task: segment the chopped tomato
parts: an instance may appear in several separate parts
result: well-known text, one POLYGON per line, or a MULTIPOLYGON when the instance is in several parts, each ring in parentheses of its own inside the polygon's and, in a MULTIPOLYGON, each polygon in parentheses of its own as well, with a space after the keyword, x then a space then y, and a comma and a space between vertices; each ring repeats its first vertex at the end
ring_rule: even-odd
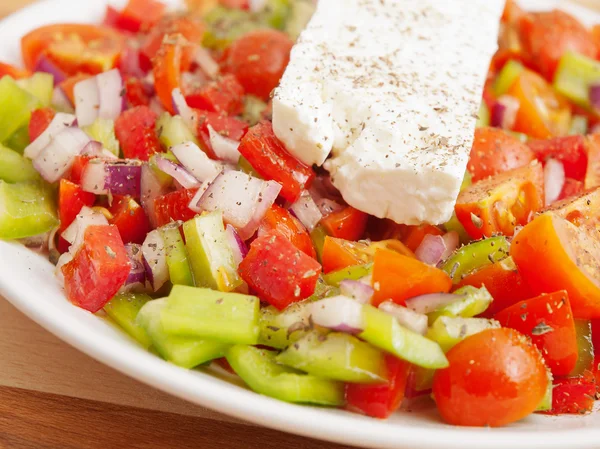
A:
POLYGON ((59 214, 61 225, 60 224, 61 233, 71 224, 84 206, 92 207, 96 199, 95 194, 83 191, 79 185, 66 179, 61 179, 59 186, 59 214))
POLYGON ((54 118, 56 112, 51 108, 41 108, 35 110, 32 112, 28 130, 29 130, 29 134, 30 142, 35 141, 47 128, 54 118))
POLYGON ((130 0, 124 8, 115 18, 113 26, 123 30, 135 33, 139 32, 143 27, 150 27, 158 22, 166 11, 166 4, 156 0, 130 0))
POLYGON ((492 177, 480 181, 460 192, 455 209, 457 217, 473 240, 498 234, 512 236, 516 226, 525 225, 530 219, 532 213, 541 209, 544 204, 544 192, 543 187, 544 177, 542 165, 535 161, 526 166, 498 174, 492 177))
POLYGON ((291 214, 285 209, 275 204, 273 204, 261 222, 259 229, 259 236, 271 233, 280 235, 290 241, 295 247, 314 259, 316 255, 315 249, 310 236, 306 229, 298 219, 291 214))
POLYGON ((278 84, 288 64, 293 43, 291 39, 283 32, 275 30, 262 29, 255 31, 249 32, 234 42, 226 51, 223 66, 224 71, 235 75, 244 88, 246 92, 267 100, 271 92, 278 84))
POLYGON ((190 203, 197 191, 197 189, 182 189, 157 197, 154 202, 155 213, 158 227, 165 225, 173 221, 188 221, 196 216, 196 213, 188 207, 190 203))
POLYGON ((139 106, 128 110, 122 113, 115 122, 115 134, 121 146, 123 153, 126 158, 135 158, 146 161, 154 154, 163 151, 155 128, 158 117, 156 113, 146 106, 139 106))
POLYGON ((94 313, 101 309, 118 291, 127 279, 130 271, 130 263, 123 243, 116 227, 111 225, 94 225, 87 228, 84 235, 83 244, 71 261, 62 267, 65 289, 68 299, 77 306, 94 313))
POLYGON ((520 301, 530 298, 534 296, 529 287, 524 280, 511 259, 505 259, 505 260, 488 265, 464 277, 455 287, 457 289, 469 285, 479 288, 485 286, 493 298, 493 301, 486 311, 482 314, 484 317, 491 318, 498 312, 520 301))
POLYGON ((568 294, 575 318, 589 319, 600 318, 600 242, 592 237, 585 228, 579 228, 554 213, 546 213, 537 217, 516 235, 511 245, 511 255, 522 275, 535 293, 549 293, 564 289, 568 294))
POLYGON ((503 327, 512 328, 531 338, 532 342, 537 346, 545 360, 547 365, 555 376, 566 376, 574 369, 578 358, 578 350, 575 323, 566 290, 549 294, 543 294, 537 297, 517 303, 498 313, 494 317, 503 327))
POLYGON ((535 159, 535 156, 524 143, 500 129, 483 127, 475 129, 475 135, 469 161, 467 168, 472 176, 472 181, 476 182, 487 177, 492 176, 505 171, 518 168, 526 165, 535 159))
POLYGON ((597 48, 592 35, 576 18, 561 10, 556 9, 551 11, 534 13, 523 16, 519 23, 520 27, 520 35, 525 53, 532 64, 547 80, 552 81, 559 61, 565 53, 571 51, 594 59, 597 54, 597 48))
POLYGON ((580 181, 567 177, 564 183, 563 188, 558 198, 558 201, 573 197, 578 195, 584 191, 584 183, 580 181))
POLYGON ((433 384, 433 394, 439 411, 445 421, 454 425, 499 427, 519 420, 532 413, 540 403, 545 395, 548 379, 546 369, 538 350, 525 338, 515 330, 499 328, 486 330, 469 337, 454 346, 446 355, 451 365, 447 368, 436 371, 433 384))
POLYGON ((356 209, 348 205, 347 207, 339 211, 331 213, 323 218, 320 223, 325 229, 330 236, 347 240, 358 240, 363 237, 365 232, 368 218, 367 214, 356 209))
POLYGON ((23 37, 21 41, 22 56, 26 67, 30 70, 34 70, 40 57, 45 56, 67 75, 75 75, 80 72, 93 74, 97 74, 114 68, 124 45, 124 38, 119 32, 107 27, 84 24, 55 24, 37 28, 23 37))
POLYGON ((324 273, 328 273, 346 268, 350 266, 361 265, 372 261, 373 257, 368 252, 368 244, 361 242, 357 242, 326 236, 323 247, 322 260, 323 269, 324 273))
POLYGON ((552 212, 578 226, 591 226, 600 221, 600 187, 596 188, 554 203, 543 210, 552 212))
POLYGON ((126 197, 116 198, 110 210, 113 217, 109 222, 115 225, 118 229, 124 243, 135 243, 142 244, 151 228, 149 221, 142 207, 131 197, 125 196, 126 197))
POLYGON ((559 137, 546 140, 534 140, 527 143, 539 161, 544 163, 550 159, 555 159, 563 163, 566 176, 583 182, 586 173, 587 159, 586 140, 584 136, 578 135, 559 137))
POLYGON ((600 186, 600 134, 592 134, 586 137, 587 159, 587 165, 585 173, 584 184, 585 189, 589 189, 600 186))
POLYGON ((74 159, 73 165, 72 165, 69 176, 69 180, 78 185, 81 181, 82 175, 92 157, 85 155, 77 155, 74 159))
POLYGON ((231 117, 218 113, 212 112, 198 111, 198 115, 199 121, 197 133, 201 148, 213 159, 217 159, 212 148, 208 126, 210 126, 216 131, 224 136, 236 141, 240 141, 246 134, 249 128, 248 123, 235 117, 231 117))
POLYGON ((174 89, 181 87, 181 74, 189 70, 191 66, 191 61, 189 51, 191 45, 181 34, 166 36, 162 43, 154 60, 153 74, 156 93, 163 107, 172 114, 175 114, 175 108, 172 99, 172 93, 174 89))
POLYGON ((594 404, 597 386, 594 378, 590 374, 583 377, 556 379, 553 384, 552 397, 552 409, 546 413, 552 415, 567 414, 584 414, 591 411, 594 404))
POLYGON ((534 138, 545 139, 556 136, 568 135, 571 118, 571 110, 568 102, 554 91, 552 87, 539 75, 529 70, 523 70, 507 93, 519 100, 520 107, 517 113, 513 130, 524 133, 534 138))
POLYGON ((385 249, 381 249, 375 252, 372 275, 372 285, 375 291, 372 301, 373 306, 377 306, 382 302, 390 299, 399 305, 404 305, 406 299, 429 293, 449 292, 452 286, 452 280, 446 273, 441 270, 426 264, 412 257, 403 255, 397 252, 385 249))
POLYGON ((440 236, 444 234, 442 230, 436 226, 428 224, 421 224, 423 225, 407 226, 405 229, 404 234, 400 240, 413 252, 419 247, 425 237, 428 235, 440 236))
POLYGON ((249 7, 249 0, 219 0, 219 3, 227 8, 234 9, 248 9, 249 7))
POLYGON ((263 121, 249 129, 239 145, 239 152, 264 179, 277 181, 282 185, 281 196, 291 203, 295 202, 306 188, 310 187, 315 175, 311 167, 304 165, 288 153, 284 146, 274 134, 271 122, 263 121))
POLYGON ((138 78, 137 78, 131 76, 126 78, 125 83, 125 97, 129 107, 146 106, 150 105, 150 98, 145 89, 142 81, 138 78))
POLYGON ((3 63, 0 62, 0 79, 7 75, 14 79, 18 79, 27 78, 31 76, 31 72, 30 71, 18 68, 9 64, 3 63))
POLYGON ((388 417, 399 408, 405 395, 406 387, 411 365, 389 354, 385 356, 387 376, 387 382, 383 384, 367 385, 369 384, 357 384, 351 383, 347 384, 345 389, 347 405, 349 410, 364 414, 368 416, 384 419, 388 417))
POLYGON ((75 106, 75 102, 74 89, 76 84, 86 79, 90 78, 91 75, 81 73, 83 74, 77 74, 70 77, 59 83, 59 87, 70 101, 71 105, 75 106))
POLYGON ((251 245, 248 255, 244 258, 239 267, 239 273, 242 278, 261 298, 281 311, 291 304, 307 298, 313 294, 322 268, 318 262, 295 247, 290 241, 278 234, 268 234, 255 240, 251 245))
POLYGON ((244 96, 244 89, 235 76, 227 74, 205 85, 197 91, 186 94, 186 99, 187 103, 190 107, 202 110, 223 113, 227 115, 238 115, 242 113, 244 106, 243 98, 244 96))

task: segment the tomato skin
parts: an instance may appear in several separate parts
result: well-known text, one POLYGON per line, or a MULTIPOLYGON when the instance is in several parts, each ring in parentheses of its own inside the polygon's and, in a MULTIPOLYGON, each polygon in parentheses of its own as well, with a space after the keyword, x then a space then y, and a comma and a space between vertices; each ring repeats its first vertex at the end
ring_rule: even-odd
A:
POLYGON ((116 227, 112 225, 102 225, 98 226, 89 226, 85 232, 83 245, 71 261, 63 266, 62 270, 65 280, 65 289, 68 299, 77 306, 94 313, 101 309, 118 291, 125 282, 130 272, 130 263, 123 243, 116 227))
POLYGON ((316 252, 311 237, 300 221, 285 209, 275 204, 273 204, 261 222, 258 232, 259 236, 271 233, 277 234, 287 239, 298 249, 312 258, 316 258, 316 252))
POLYGON ((217 159, 212 147, 210 140, 210 134, 208 128, 209 125, 217 132, 233 140, 240 141, 245 136, 248 131, 249 126, 246 122, 235 117, 231 117, 215 112, 197 111, 199 120, 198 124, 197 135, 202 150, 212 159, 217 159))
POLYGON ((324 273, 328 273, 346 268, 350 266, 361 265, 372 261, 372 256, 367 253, 368 246, 364 243, 345 240, 326 235, 323 247, 322 260, 323 269, 324 273))
POLYGON ((365 234, 368 218, 368 214, 360 211, 350 206, 349 206, 339 211, 331 213, 322 219, 320 223, 325 229, 330 236, 353 241, 358 240, 365 234))
POLYGON ((515 330, 498 328, 486 330, 465 339, 452 348, 447 354, 450 366, 435 373, 433 385, 433 394, 442 418, 449 424, 467 426, 482 426, 499 427, 519 420, 532 413, 537 407, 544 396, 548 380, 546 368, 537 349, 515 330))
POLYGON ((488 308, 481 316, 488 318, 492 318, 498 312, 516 303, 530 298, 534 296, 529 286, 518 271, 516 267, 512 267, 505 261, 501 261, 484 267, 464 277, 455 287, 457 289, 469 285, 479 288, 484 285, 494 299, 488 308))
POLYGON ((544 213, 536 218, 519 232, 513 239, 510 252, 513 259, 523 277, 534 291, 539 294, 557 291, 563 289, 567 291, 573 312, 575 318, 589 319, 600 318, 600 242, 591 236, 585 228, 579 228, 554 213, 544 213))
POLYGON ((125 196, 126 197, 116 198, 111 208, 109 209, 113 216, 109 222, 117 227, 124 243, 135 243, 142 244, 151 228, 149 220, 141 206, 131 197, 125 196))
POLYGON ((452 280, 445 272, 422 262, 414 258, 386 249, 380 249, 375 252, 372 275, 372 285, 375 290, 371 304, 377 307, 382 301, 391 300, 400 305, 404 305, 407 299, 421 295, 431 293, 449 292, 452 286, 452 280))
POLYGON ((96 196, 92 193, 83 191, 80 186, 64 178, 60 180, 59 189, 59 215, 61 224, 60 227, 61 233, 71 224, 84 206, 92 207, 95 202, 96 196))
POLYGON ((457 217, 471 238, 478 239, 499 234, 513 236, 516 225, 524 225, 530 220, 531 214, 543 208, 544 204, 544 177, 542 165, 535 161, 526 166, 498 174, 480 181, 465 189, 459 194, 455 208, 457 217))
POLYGON ((74 75, 80 72, 92 74, 96 74, 114 68, 124 44, 124 38, 119 32, 107 27, 82 24, 56 24, 37 28, 23 37, 21 41, 21 47, 23 59, 27 68, 33 71, 40 57, 45 54, 53 63, 67 75, 74 75))
POLYGON ((263 121, 249 129, 239 145, 239 151, 250 164, 264 179, 277 181, 282 185, 281 196, 288 201, 293 202, 297 201, 303 191, 309 187, 316 175, 312 168, 301 163, 288 153, 284 146, 274 134, 271 122, 263 121))
POLYGON ((532 64, 547 80, 552 81, 555 72, 560 59, 566 52, 571 51, 594 59, 597 54, 597 48, 592 35, 578 20, 561 10, 556 9, 551 11, 528 14, 520 20, 520 34, 525 53, 532 64))
POLYGON ((244 89, 235 76, 230 74, 226 74, 202 87, 199 91, 186 94, 186 99, 188 106, 197 109, 214 112, 222 113, 228 115, 238 115, 242 113, 244 106, 243 98, 244 94, 244 89))
POLYGON ((139 78, 136 78, 131 76, 126 78, 125 83, 125 97, 129 107, 145 106, 149 106, 150 102, 150 98, 146 92, 142 82, 139 78))
POLYGON ((239 273, 243 280, 249 285, 251 289, 257 292, 259 297, 280 310, 284 309, 291 304, 307 298, 313 294, 322 267, 318 262, 295 247, 290 241, 278 234, 267 234, 255 240, 251 245, 248 255, 244 258, 239 267, 239 273))
POLYGON ((27 70, 20 69, 12 65, 0 62, 0 79, 6 75, 11 76, 14 80, 19 79, 26 78, 31 76, 31 71, 27 70))
POLYGON ((585 414, 592 411, 595 400, 596 391, 597 389, 596 380, 591 376, 586 376, 583 377, 558 379, 554 381, 552 395, 552 409, 545 413, 550 415, 571 414, 585 414))
POLYGON ((250 32, 239 38, 227 49, 223 66, 224 71, 235 75, 247 93, 255 95, 266 101, 269 97, 270 93, 278 84, 288 64, 293 43, 287 35, 280 31, 264 29, 250 32))
POLYGON ((386 383, 377 385, 357 384, 346 383, 345 391, 347 403, 347 409, 373 417, 382 419, 386 419, 399 408, 405 395, 407 382, 411 367, 409 363, 388 354, 385 357, 388 381, 386 383))
POLYGON ((126 110, 119 116, 115 122, 115 134, 121 146, 124 156, 129 159, 138 159, 146 161, 155 153, 162 152, 162 148, 155 128, 158 115, 147 106, 140 106, 126 110))
POLYGON ((188 221, 196 216, 196 213, 188 207, 198 189, 182 189, 157 197, 154 201, 155 213, 157 221, 157 227, 163 226, 173 221, 188 221))
POLYGON ((474 141, 470 155, 469 163, 467 167, 472 176, 472 181, 476 182, 480 180, 508 170, 515 169, 526 165, 535 159, 535 156, 524 143, 500 129, 484 127, 486 128, 476 128, 474 141))
POLYGON ((574 320, 566 290, 549 294, 543 294, 537 297, 520 302, 496 314, 494 318, 504 327, 514 329, 531 338, 532 342, 537 346, 545 360, 547 365, 555 376, 566 376, 574 370, 578 357, 577 339, 574 320), (545 325, 549 327, 549 331, 540 328, 545 325), (542 329, 538 333, 535 329, 542 329))
POLYGON ((580 135, 575 135, 571 136, 557 137, 546 140, 535 140, 528 142, 528 146, 533 152, 539 161, 543 163, 550 159, 555 159, 563 163, 566 176, 576 180, 583 181, 586 174, 587 163, 588 161, 585 137, 580 135))
POLYGON ((29 130, 29 134, 30 142, 35 141, 47 128, 54 118, 56 112, 51 108, 41 108, 35 110, 32 112, 28 130, 29 130))

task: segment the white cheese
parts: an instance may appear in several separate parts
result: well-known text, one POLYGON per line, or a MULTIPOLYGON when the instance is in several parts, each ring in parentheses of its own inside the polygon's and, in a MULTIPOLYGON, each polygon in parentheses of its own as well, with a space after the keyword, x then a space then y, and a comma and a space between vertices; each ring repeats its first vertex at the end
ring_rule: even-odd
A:
POLYGON ((490 60, 497 47, 497 36, 504 0, 321 0, 314 16, 292 51, 290 63, 275 94, 273 104, 273 129, 291 153, 304 163, 322 165, 331 153, 332 157, 325 164, 335 185, 349 204, 373 215, 408 224, 445 222, 450 219, 467 164, 483 87, 490 60))

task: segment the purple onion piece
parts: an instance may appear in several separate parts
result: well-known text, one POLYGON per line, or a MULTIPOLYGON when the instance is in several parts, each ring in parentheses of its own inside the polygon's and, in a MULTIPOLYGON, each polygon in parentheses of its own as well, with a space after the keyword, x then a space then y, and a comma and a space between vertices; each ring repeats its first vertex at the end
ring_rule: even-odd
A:
POLYGON ((63 81, 67 79, 67 75, 53 62, 45 55, 42 55, 38 60, 34 68, 34 72, 44 72, 53 75, 54 81, 55 86, 63 81))
POLYGON ((104 187, 115 195, 129 195, 138 198, 140 197, 141 187, 141 165, 135 165, 115 163, 106 165, 107 176, 104 187))
POLYGON ((600 84, 592 84, 589 88, 589 96, 590 104, 596 109, 600 109, 600 84))
POLYGON ((158 155, 160 156, 156 156, 156 164, 160 170, 174 178, 183 188, 188 189, 197 187, 201 184, 193 175, 182 166, 173 162, 165 157, 158 155))
POLYGON ((435 266, 441 261, 447 249, 445 240, 440 236, 436 236, 429 234, 427 234, 415 252, 415 256, 421 261, 427 264, 435 266))

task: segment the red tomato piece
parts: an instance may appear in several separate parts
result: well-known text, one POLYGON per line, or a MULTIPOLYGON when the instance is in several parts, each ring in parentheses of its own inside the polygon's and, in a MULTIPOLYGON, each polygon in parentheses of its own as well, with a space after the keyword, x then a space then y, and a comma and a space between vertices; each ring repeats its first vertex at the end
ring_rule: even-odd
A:
POLYGON ((544 163, 550 159, 555 159, 563 163, 565 170, 565 175, 576 180, 583 181, 586 173, 587 163, 586 137, 579 135, 570 136, 558 137, 546 140, 535 140, 528 142, 528 146, 533 152, 539 161, 544 163))
POLYGON ((388 354, 385 356, 385 360, 387 371, 387 382, 383 384, 367 385, 369 384, 346 384, 345 390, 348 409, 369 416, 382 419, 386 419, 399 408, 404 398, 409 374, 412 366, 408 363, 388 354))
POLYGON ((113 25, 119 29, 135 33, 139 32, 142 28, 150 27, 158 22, 166 11, 166 5, 160 1, 152 0, 129 0, 129 2, 116 18, 113 25))
POLYGON ((249 7, 249 0, 219 0, 219 3, 227 8, 234 9, 248 9, 249 7))
POLYGON ((536 158, 533 152, 523 143, 516 138, 497 128, 476 128, 475 133, 474 142, 471 150, 469 162, 467 167, 472 177, 472 181, 476 182, 480 180, 508 170, 519 168, 528 164, 536 158))
POLYGON ((265 29, 249 32, 234 42, 226 51, 223 66, 224 71, 235 75, 244 88, 246 92, 267 100, 271 92, 278 84, 288 64, 293 43, 287 35, 280 31, 265 29))
MULTIPOLYGON (((420 245, 425 237, 428 235, 440 236, 445 233, 439 228, 435 226, 427 224, 421 224, 423 225, 408 226, 404 229, 402 237, 400 239, 410 250, 414 252, 420 245)), ((388 237, 391 238, 396 238, 394 237, 388 237)))
POLYGON ((54 118, 56 112, 51 108, 41 108, 35 110, 32 112, 28 130, 29 130, 29 134, 30 142, 32 142, 38 138, 47 128, 54 118))
POLYGON ((189 204, 196 193, 198 189, 182 189, 157 197, 154 201, 155 212, 158 227, 165 225, 173 221, 188 221, 196 216, 196 212, 195 212, 189 208, 189 204))
POLYGON ((208 127, 209 125, 216 131, 224 136, 234 140, 239 141, 245 136, 248 131, 249 125, 244 121, 236 118, 213 112, 197 111, 199 120, 197 133, 201 148, 213 159, 217 159, 212 148, 208 127))
POLYGON ((109 222, 117 227, 124 243, 135 243, 142 244, 151 228, 149 221, 142 207, 131 197, 125 196, 126 197, 116 198, 111 208, 109 209, 113 217, 109 222))
POLYGON ((284 146, 274 134, 271 122, 263 121, 251 128, 241 141, 239 151, 250 164, 264 179, 277 181, 282 185, 281 196, 292 203, 296 201, 304 190, 309 187, 315 176, 315 172, 309 167, 301 163, 288 153, 284 146))
POLYGON ((115 295, 125 282, 130 272, 130 263, 123 243, 116 227, 111 225, 101 225, 99 226, 89 226, 85 231, 83 245, 71 261, 62 267, 67 297, 74 304, 93 313, 99 310, 115 295))
POLYGON ((532 413, 537 407, 545 395, 548 379, 547 370, 537 348, 515 330, 498 328, 486 330, 469 337, 454 346, 447 354, 450 366, 435 372, 433 386, 433 394, 439 411, 445 421, 452 425, 500 427, 519 420, 532 413))
POLYGON ((326 236, 323 247, 322 262, 324 273, 328 273, 346 268, 350 266, 365 264, 373 260, 373 256, 367 253, 368 245, 362 242, 357 242, 326 236))
POLYGON ((61 233, 71 224, 84 206, 92 207, 95 202, 96 196, 92 193, 83 191, 80 186, 75 183, 63 178, 60 180, 59 189, 59 214, 61 225, 60 224, 61 233))
POLYGON ((573 370, 577 362, 578 355, 577 340, 574 319, 566 290, 543 295, 520 302, 496 314, 494 318, 504 327, 512 328, 531 338, 532 342, 537 346, 545 360, 547 365, 555 376, 566 376, 573 370))
POLYGON ((150 102, 150 98, 145 89, 142 81, 138 78, 137 78, 131 76, 126 78, 125 83, 125 97, 129 107, 133 108, 139 106, 149 106, 150 102))
POLYGON ((585 414, 591 411, 594 405, 597 387, 595 379, 591 376, 586 376, 582 377, 558 379, 554 381, 552 393, 552 409, 546 413, 552 415, 567 414, 585 414))
POLYGON ((520 35, 524 51, 531 63, 547 80, 552 81, 560 58, 567 52, 571 51, 594 59, 597 54, 597 48, 592 35, 576 18, 561 10, 556 9, 551 11, 528 14, 522 17, 520 21, 520 35))
POLYGON ((572 178, 566 178, 564 183, 563 188, 558 198, 558 202, 559 201, 573 197, 578 195, 584 191, 584 183, 580 181, 576 180, 572 178))
POLYGON ((298 219, 285 209, 274 203, 266 214, 260 224, 259 231, 259 236, 271 233, 275 233, 289 240, 295 247, 309 256, 315 258, 316 252, 310 236, 306 229, 298 219))
POLYGON ((350 206, 349 206, 339 211, 334 212, 324 217, 320 223, 325 229, 330 236, 347 240, 359 240, 365 234, 368 218, 368 214, 360 211, 350 206))
POLYGON ((12 65, 0 62, 0 79, 6 75, 10 76, 14 79, 18 79, 27 78, 31 76, 31 72, 28 70, 20 69, 12 65))
POLYGON ((146 161, 154 154, 163 151, 155 128, 158 117, 156 113, 146 106, 139 106, 134 108, 124 111, 115 122, 115 134, 121 146, 125 158, 131 159, 135 158, 146 161))
POLYGON ((193 108, 201 110, 222 113, 228 115, 238 115, 242 113, 244 106, 244 89, 235 76, 227 74, 205 85, 197 91, 186 94, 186 100, 188 105, 193 108))
POLYGON ((74 162, 71 169, 69 176, 69 180, 78 185, 81 181, 82 175, 92 157, 84 155, 79 155, 74 158, 74 162))
POLYGON ((387 300, 391 300, 400 305, 404 305, 406 299, 429 293, 449 292, 452 286, 452 280, 445 272, 422 262, 412 257, 401 254, 397 252, 385 249, 381 249, 375 252, 372 275, 372 285, 375 291, 371 303, 376 306, 387 300))
POLYGON ((291 304, 307 298, 313 294, 321 271, 321 266, 318 262, 295 247, 290 241, 278 234, 268 234, 257 239, 252 243, 248 254, 241 263, 239 267, 239 273, 242 278, 258 296, 281 311, 291 304))

